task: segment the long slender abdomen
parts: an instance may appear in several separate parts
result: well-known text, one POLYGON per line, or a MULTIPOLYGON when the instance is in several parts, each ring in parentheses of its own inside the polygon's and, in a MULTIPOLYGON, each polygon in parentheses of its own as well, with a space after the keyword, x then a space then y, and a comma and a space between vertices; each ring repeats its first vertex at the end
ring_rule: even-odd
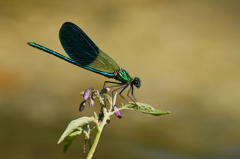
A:
POLYGON ((66 61, 78 66, 73 60, 67 57, 56 52, 45 47, 40 45, 33 42, 28 42, 27 44, 38 49, 46 52, 53 55, 66 61))

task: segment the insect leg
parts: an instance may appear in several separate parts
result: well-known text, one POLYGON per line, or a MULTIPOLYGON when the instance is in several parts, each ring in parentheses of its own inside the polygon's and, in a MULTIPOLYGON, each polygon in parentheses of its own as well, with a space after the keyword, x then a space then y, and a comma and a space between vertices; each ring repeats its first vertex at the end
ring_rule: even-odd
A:
MULTIPOLYGON (((136 103, 135 100, 132 99, 129 95, 129 93, 130 93, 131 89, 133 89, 133 86, 130 87, 129 91, 128 91, 127 96, 137 105, 136 103)), ((135 97, 133 96, 133 97, 135 97)), ((135 98, 134 99, 135 99, 135 98)))
POLYGON ((112 91, 112 98, 113 96, 114 91, 118 90, 122 88, 123 88, 119 95, 127 102, 128 102, 121 94, 123 90, 127 87, 128 87, 128 84, 125 84, 116 89, 112 91))
MULTIPOLYGON (((104 88, 105 88, 105 84, 108 83, 120 84, 122 84, 118 82, 106 81, 105 80, 103 87, 104 88)), ((107 86, 106 88, 108 88, 107 86)))
POLYGON ((133 91, 134 87, 132 85, 132 93, 131 93, 135 101, 136 102, 137 102, 133 94, 133 91))
POLYGON ((129 102, 120 94, 128 87, 129 84, 126 84, 126 85, 121 91, 119 94, 127 103, 129 102))

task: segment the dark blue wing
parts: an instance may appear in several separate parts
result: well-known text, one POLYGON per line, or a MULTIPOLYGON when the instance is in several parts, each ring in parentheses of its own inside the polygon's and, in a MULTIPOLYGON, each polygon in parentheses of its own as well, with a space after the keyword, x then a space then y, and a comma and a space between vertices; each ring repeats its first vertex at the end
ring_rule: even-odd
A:
POLYGON ((119 70, 120 68, 116 62, 110 57, 98 48, 92 40, 76 25, 70 22, 65 22, 62 26, 59 33, 60 40, 63 47, 66 52, 69 56, 77 65, 81 67, 100 74, 107 76, 114 76, 113 74, 114 72, 119 70))

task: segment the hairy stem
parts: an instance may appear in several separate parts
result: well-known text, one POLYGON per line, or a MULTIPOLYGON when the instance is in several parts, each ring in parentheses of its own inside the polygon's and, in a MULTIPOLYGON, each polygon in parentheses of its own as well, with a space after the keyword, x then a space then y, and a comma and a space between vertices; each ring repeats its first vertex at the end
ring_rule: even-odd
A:
POLYGON ((107 119, 109 118, 110 114, 106 112, 106 108, 104 111, 104 117, 101 123, 96 122, 98 121, 95 122, 97 130, 97 133, 91 148, 87 157, 87 159, 92 159, 92 157, 94 153, 96 148, 102 132, 105 124, 106 124, 107 119))

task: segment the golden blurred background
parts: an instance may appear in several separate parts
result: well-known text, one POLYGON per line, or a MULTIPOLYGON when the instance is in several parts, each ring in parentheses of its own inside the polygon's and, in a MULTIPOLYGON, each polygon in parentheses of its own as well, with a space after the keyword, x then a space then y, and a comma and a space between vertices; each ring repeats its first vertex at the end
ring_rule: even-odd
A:
MULTIPOLYGON (((58 145, 56 143, 70 121, 79 117, 93 115, 93 111, 99 112, 97 101, 93 108, 86 107, 84 111, 79 113, 78 108, 83 99, 78 93, 90 87, 100 90, 106 78, 97 74, 82 69, 27 45, 26 42, 35 42, 66 55, 60 43, 58 36, 59 29, 64 22, 69 21, 74 23, 83 29, 99 48, 109 55, 133 77, 140 77, 142 84, 141 89, 135 89, 135 97, 140 102, 147 103, 157 109, 172 111, 170 115, 157 117, 130 111, 122 111, 123 118, 112 117, 110 124, 106 126, 99 143, 94 158, 137 159, 207 159, 240 158, 240 75, 239 71, 240 63, 240 0, 224 0, 218 1, 212 0, 192 1, 186 0, 180 1, 168 0, 132 0, 128 1, 94 0, 87 1, 79 0, 58 1, 44 0, 0 0, 0 7, 0 128, 0 159, 7 159, 15 158, 19 159, 86 158, 83 149, 84 139, 81 135, 72 145, 66 155, 62 152, 64 144, 58 145)), ((118 97, 118 105, 125 101, 118 97)))

